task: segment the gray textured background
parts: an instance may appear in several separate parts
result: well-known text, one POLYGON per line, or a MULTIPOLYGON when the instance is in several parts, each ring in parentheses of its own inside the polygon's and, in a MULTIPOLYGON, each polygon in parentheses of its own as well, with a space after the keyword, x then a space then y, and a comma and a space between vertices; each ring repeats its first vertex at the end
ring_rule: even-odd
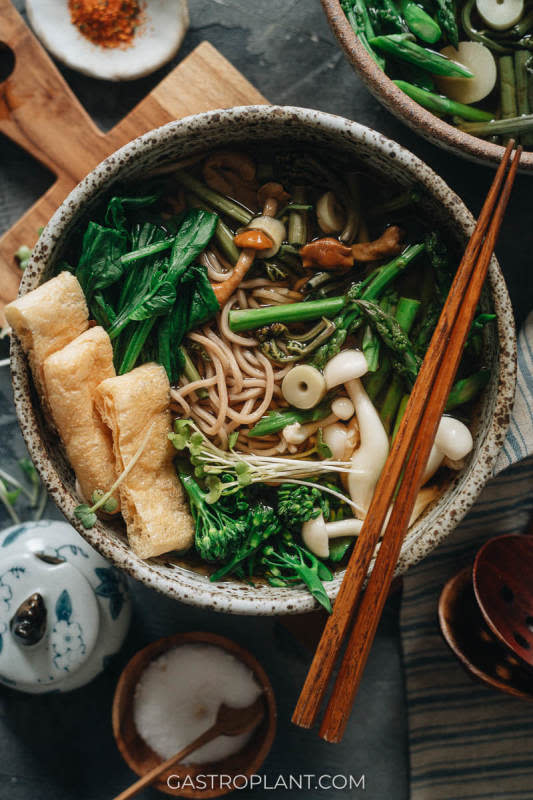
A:
MULTIPOLYGON (((398 599, 389 602, 375 643, 347 735, 342 745, 327 745, 315 735, 296 729, 288 722, 311 655, 275 620, 232 617, 202 612, 168 600, 132 582, 135 606, 131 632, 118 661, 89 687, 64 696, 30 697, 0 688, 0 800, 101 800, 112 797, 133 778, 115 748, 110 725, 111 698, 120 669, 137 649, 157 637, 176 631, 203 629, 230 636, 254 652, 263 663, 272 680, 279 705, 279 733, 263 771, 274 781, 278 774, 319 773, 366 775, 366 789, 350 793, 371 800, 403 800, 408 797, 408 761, 406 749, 406 724, 397 619, 398 599)), ((380 107, 358 79, 336 45, 316 0, 191 0, 191 28, 176 62, 207 38, 272 102, 312 107, 349 117, 379 130, 413 150, 439 172, 477 214, 491 178, 489 170, 458 159, 422 141, 380 107)), ((529 278, 533 234, 529 178, 519 176, 497 251, 508 281, 518 323, 533 305, 533 285, 529 278)), ((0 137, 0 232, 9 226, 49 185, 52 176, 10 142, 0 137)), ((166 68, 148 78, 122 85, 96 81, 64 69, 65 78, 101 128, 108 130, 166 74, 166 68)), ((26 452, 14 418, 9 377, 5 369, 0 372, 1 467, 16 472, 16 460, 26 452)), ((341 798, 351 794, 343 791, 315 791, 313 797, 341 798)), ((253 797, 272 796, 271 792, 256 790, 253 797)), ((0 509, 0 524, 9 524, 6 515, 0 509)), ((141 798, 161 796, 149 789, 141 798)), ((289 797, 289 793, 279 789, 273 796, 289 797)), ((47 516, 60 516, 49 504, 47 516)), ((6 343, 1 342, 0 357, 6 355, 6 343)))

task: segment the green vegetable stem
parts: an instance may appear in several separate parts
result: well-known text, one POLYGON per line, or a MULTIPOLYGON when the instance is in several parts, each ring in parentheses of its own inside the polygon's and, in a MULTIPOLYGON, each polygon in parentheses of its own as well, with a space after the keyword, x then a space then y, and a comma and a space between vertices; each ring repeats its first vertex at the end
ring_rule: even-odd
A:
POLYGON ((533 133, 533 114, 532 114, 505 119, 495 119, 485 122, 464 122, 460 119, 457 124, 460 129, 475 136, 490 137, 504 135, 521 136, 533 133))
POLYGON ((400 8, 404 19, 410 31, 423 41, 430 44, 437 42, 441 37, 442 33, 441 29, 437 22, 419 5, 413 0, 400 0, 400 8))
POLYGON ((259 437, 269 435, 278 432, 288 425, 296 423, 304 424, 308 422, 312 422, 317 421, 326 417, 331 413, 330 402, 324 402, 309 410, 303 410, 292 408, 282 411, 272 411, 256 423, 249 433, 250 437, 259 437))
POLYGON ((473 73, 462 65, 440 54, 422 47, 411 40, 410 34, 392 34, 388 36, 379 36, 370 40, 370 45, 386 53, 392 57, 415 64, 433 74, 454 77, 473 78, 473 73))
POLYGON ((331 603, 322 582, 333 580, 333 574, 317 557, 305 548, 295 543, 289 535, 283 538, 279 537, 262 549, 260 563, 266 570, 266 576, 272 586, 285 586, 300 582, 304 583, 310 593, 321 606, 331 613, 332 609, 331 603))
MULTIPOLYGON (((503 119, 517 118, 516 86, 515 81, 514 61, 512 55, 505 55, 500 57, 498 64, 501 114, 503 119)), ((505 145, 510 137, 504 134, 503 142, 505 145)))
POLYGON ((176 180, 187 189, 192 192, 200 199, 216 210, 232 218, 241 225, 245 225, 249 223, 253 216, 248 210, 221 194, 211 189, 193 176, 182 170, 180 170, 175 173, 176 180))
POLYGON ((376 63, 383 69, 385 65, 385 61, 373 48, 370 44, 370 40, 374 37, 374 31, 366 5, 364 0, 342 0, 341 4, 349 23, 363 46, 376 63))
POLYGON ((403 92, 420 105, 429 110, 435 113, 445 115, 454 115, 464 120, 479 121, 488 121, 494 118, 493 114, 453 100, 426 90, 402 80, 395 80, 394 82, 403 92))
MULTIPOLYGON (((409 298, 401 297, 398 302, 395 315, 397 323, 403 332, 408 335, 413 325, 421 304, 420 301, 409 298)), ((365 382, 365 388, 371 399, 375 401, 377 397, 385 386, 392 370, 392 361, 389 354, 385 354, 377 372, 367 378, 365 382)))

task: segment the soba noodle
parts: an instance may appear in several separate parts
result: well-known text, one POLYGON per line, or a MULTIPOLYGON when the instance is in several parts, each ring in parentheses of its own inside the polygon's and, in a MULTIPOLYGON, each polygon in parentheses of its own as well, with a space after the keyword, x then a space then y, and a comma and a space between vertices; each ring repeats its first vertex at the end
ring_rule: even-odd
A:
MULTIPOLYGON (((300 299, 300 295, 282 282, 273 283, 266 278, 257 278, 242 283, 238 292, 228 300, 215 320, 187 337, 192 346, 189 352, 202 379, 187 383, 182 377, 179 387, 172 389, 172 401, 180 412, 192 418, 206 435, 213 438, 222 447, 227 447, 229 435, 237 430, 239 447, 247 452, 271 455, 287 452, 287 443, 280 434, 250 439, 249 431, 269 410, 285 404, 282 398, 281 383, 292 364, 276 369, 267 357, 257 349, 257 339, 236 334, 229 329, 228 318, 230 309, 237 304, 240 308, 287 304, 300 299)), ((220 276, 212 279, 225 280, 231 273, 220 273, 217 256, 211 252, 203 254, 203 262, 209 271, 220 276)))

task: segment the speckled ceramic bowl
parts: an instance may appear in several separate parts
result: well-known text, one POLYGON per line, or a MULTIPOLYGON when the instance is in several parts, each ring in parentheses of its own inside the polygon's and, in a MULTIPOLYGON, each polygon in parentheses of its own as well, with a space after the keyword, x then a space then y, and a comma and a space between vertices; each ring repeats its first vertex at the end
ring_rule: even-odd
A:
MULTIPOLYGON (((494 166, 500 162, 504 152, 503 147, 462 131, 426 110, 400 90, 375 62, 360 43, 349 24, 338 0, 320 0, 332 29, 347 57, 368 88, 387 109, 421 135, 434 144, 474 161, 494 166)), ((521 158, 519 170, 523 172, 533 172, 533 152, 525 152, 521 158)))
MULTIPOLYGON (((425 194, 423 206, 436 224, 463 247, 473 227, 473 218, 459 198, 431 169, 408 151, 379 134, 353 122, 316 111, 288 107, 254 106, 205 113, 163 126, 136 139, 102 162, 76 187, 55 214, 41 236, 21 284, 23 294, 51 276, 62 255, 68 235, 84 213, 119 179, 132 179, 169 162, 215 147, 270 141, 293 144, 298 141, 327 148, 363 162, 366 168, 395 182, 399 189, 416 185, 425 194)), ((181 601, 226 612, 269 615, 306 612, 314 608, 314 602, 305 590, 276 588, 261 585, 256 588, 231 580, 214 584, 185 561, 169 556, 143 561, 130 550, 120 525, 100 522, 91 530, 85 530, 73 514, 78 501, 74 492, 74 478, 54 434, 49 427, 34 392, 26 360, 18 341, 12 340, 11 360, 15 403, 21 428, 31 455, 54 501, 72 524, 101 554, 142 582, 181 601)), ((485 359, 492 364, 492 379, 480 401, 474 423, 475 448, 465 469, 437 502, 408 534, 398 566, 399 574, 421 559, 446 537, 470 507, 492 471, 493 463, 503 442, 514 397, 516 357, 513 316, 507 290, 495 258, 490 265, 489 287, 499 324, 487 338, 485 359)), ((334 599, 342 579, 341 571, 326 588, 334 599)))

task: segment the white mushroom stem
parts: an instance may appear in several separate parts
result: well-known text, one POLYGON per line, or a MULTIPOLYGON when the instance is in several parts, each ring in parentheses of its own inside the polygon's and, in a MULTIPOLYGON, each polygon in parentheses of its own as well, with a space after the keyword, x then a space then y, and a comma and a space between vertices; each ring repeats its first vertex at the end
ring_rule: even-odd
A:
POLYGON ((289 445, 298 445, 304 442, 320 428, 325 428, 340 419, 345 420, 353 416, 354 412, 354 408, 353 403, 347 398, 341 397, 334 400, 331 407, 331 414, 324 419, 308 423, 294 423, 285 427, 282 433, 283 437, 289 445))
POLYGON ((434 442, 423 477, 422 483, 427 482, 435 473, 441 465, 445 458, 452 462, 461 462, 471 451, 473 447, 473 440, 469 429, 460 421, 450 416, 443 416, 439 424, 434 442))
POLYGON ((315 519, 311 519, 304 523, 302 527, 302 538, 303 542, 308 549, 320 558, 327 558, 329 555, 329 539, 338 537, 356 535, 360 533, 363 524, 362 520, 352 518, 326 523, 322 514, 319 514, 315 519))
POLYGON ((360 445, 351 458, 351 468, 358 471, 358 474, 348 474, 348 487, 351 498, 356 505, 367 511, 373 496, 374 490, 389 453, 389 440, 379 415, 367 394, 360 380, 356 379, 345 384, 346 390, 354 406, 359 427, 360 445))

